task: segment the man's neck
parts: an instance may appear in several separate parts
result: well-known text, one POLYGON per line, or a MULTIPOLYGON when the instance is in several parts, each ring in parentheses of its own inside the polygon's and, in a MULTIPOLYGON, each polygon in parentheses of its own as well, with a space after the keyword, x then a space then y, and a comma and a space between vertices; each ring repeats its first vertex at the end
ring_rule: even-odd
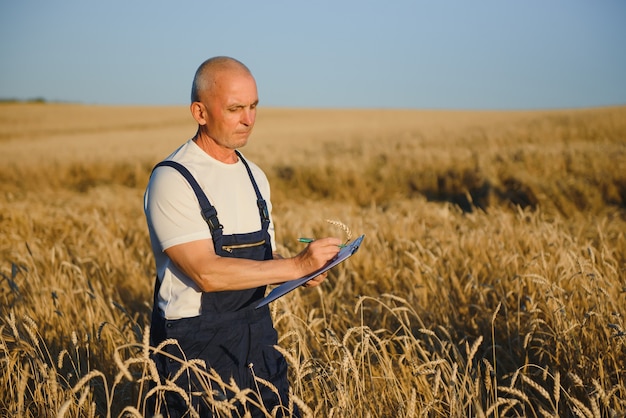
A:
POLYGON ((239 159, 234 149, 223 147, 219 145, 211 138, 199 132, 194 136, 193 140, 203 151, 213 158, 217 160, 226 164, 232 164, 237 163, 239 159))

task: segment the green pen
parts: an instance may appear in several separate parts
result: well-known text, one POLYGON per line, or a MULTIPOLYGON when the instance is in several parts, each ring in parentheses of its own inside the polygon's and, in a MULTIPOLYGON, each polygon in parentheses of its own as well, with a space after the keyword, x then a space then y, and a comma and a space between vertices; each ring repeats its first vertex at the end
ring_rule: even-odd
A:
MULTIPOLYGON (((310 243, 314 241, 314 239, 310 238, 299 238, 298 241, 304 243, 310 243)), ((337 246, 340 248, 343 248, 347 246, 345 244, 341 244, 337 246)))

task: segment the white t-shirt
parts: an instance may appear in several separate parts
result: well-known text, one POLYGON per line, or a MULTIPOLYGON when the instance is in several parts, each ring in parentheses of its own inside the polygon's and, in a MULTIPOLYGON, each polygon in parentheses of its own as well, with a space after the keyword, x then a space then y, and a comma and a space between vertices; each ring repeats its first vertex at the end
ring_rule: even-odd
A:
MULTIPOLYGON (((144 196, 144 207, 158 276, 161 281, 158 304, 167 319, 175 319, 198 316, 201 309, 201 291, 194 282, 178 269, 163 251, 173 245, 212 238, 207 224, 201 215, 197 198, 187 180, 176 170, 170 167, 158 167, 152 174, 144 196)), ((214 159, 205 152, 193 141, 189 140, 165 159, 182 163, 194 177, 216 210, 224 235, 254 232, 261 229, 261 222, 254 189, 245 167, 241 160, 234 164, 226 164, 214 159)), ((273 250, 275 246, 274 226, 271 217, 270 189, 268 181, 263 171, 255 164, 246 159, 261 193, 267 204, 270 215, 269 233, 273 250)))

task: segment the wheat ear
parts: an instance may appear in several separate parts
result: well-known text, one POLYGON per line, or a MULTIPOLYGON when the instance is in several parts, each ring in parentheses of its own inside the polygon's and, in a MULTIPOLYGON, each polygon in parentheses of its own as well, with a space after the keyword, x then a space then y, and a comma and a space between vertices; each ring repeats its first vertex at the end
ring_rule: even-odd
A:
POLYGON ((327 222, 332 225, 336 226, 342 229, 346 235, 346 242, 350 241, 352 237, 352 233, 349 227, 340 221, 327 219, 326 222, 327 222))

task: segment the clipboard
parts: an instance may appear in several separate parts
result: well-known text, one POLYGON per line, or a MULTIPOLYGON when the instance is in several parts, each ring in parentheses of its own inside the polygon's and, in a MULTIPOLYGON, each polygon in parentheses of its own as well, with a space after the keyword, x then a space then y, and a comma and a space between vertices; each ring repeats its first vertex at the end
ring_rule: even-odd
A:
POLYGON ((340 250, 338 254, 330 261, 326 265, 310 274, 294 280, 286 282, 273 289, 266 297, 259 302, 255 309, 258 309, 281 297, 307 282, 322 273, 327 271, 333 267, 339 264, 357 252, 362 242, 365 235, 361 235, 356 239, 348 244, 340 250))

